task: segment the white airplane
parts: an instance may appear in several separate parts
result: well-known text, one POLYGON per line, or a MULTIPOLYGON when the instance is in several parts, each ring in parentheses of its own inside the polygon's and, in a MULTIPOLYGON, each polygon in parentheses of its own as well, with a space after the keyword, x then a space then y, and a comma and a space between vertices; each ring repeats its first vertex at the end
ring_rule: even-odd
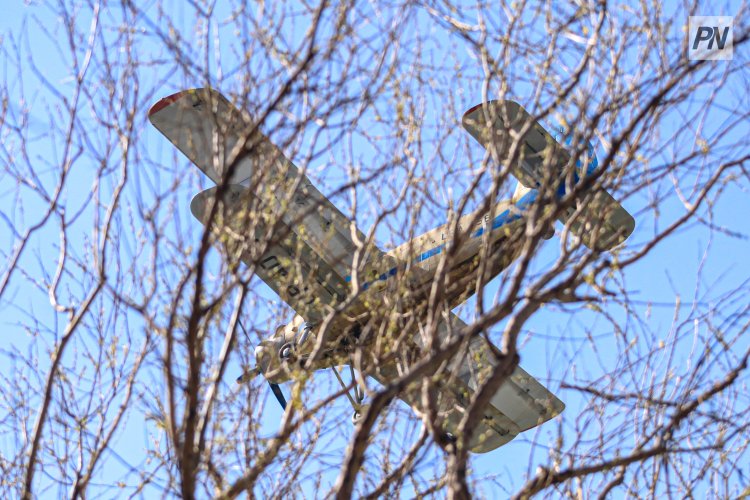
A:
MULTIPOLYGON (((418 324, 425 319, 427 298, 442 254, 455 234, 447 223, 386 253, 379 250, 346 218, 274 144, 258 131, 250 117, 213 89, 192 89, 163 98, 149 110, 149 121, 218 186, 198 194, 191 202, 191 213, 210 228, 231 255, 237 255, 298 314, 288 324, 282 325, 255 349, 257 367, 252 373, 264 375, 282 406, 287 406, 278 384, 292 379, 313 352, 323 352, 310 362, 314 369, 332 368, 346 390, 336 366, 347 364, 354 368, 353 347, 361 348, 356 366, 383 385, 398 376, 404 350, 389 353, 387 341, 400 342, 415 357, 425 348, 418 324), (384 301, 418 319, 402 331, 363 331, 375 308, 384 301)), ((493 101, 470 108, 461 121, 468 132, 487 148, 492 147, 501 160, 512 154, 513 138, 523 137, 521 150, 510 170, 520 183, 512 200, 498 203, 489 214, 475 212, 461 217, 443 297, 451 309, 462 303, 474 292, 483 245, 491 245, 485 265, 485 281, 497 275, 519 254, 512 241, 525 231, 524 210, 536 200, 537 188, 557 181, 559 197, 596 169, 596 159, 591 149, 572 180, 561 174, 571 155, 515 101, 493 101)), ((522 432, 545 422, 562 412, 565 404, 519 366, 493 397, 469 445, 473 452, 484 453, 503 445, 522 432)), ((450 365, 439 386, 438 417, 448 439, 453 437, 473 394, 497 361, 485 338, 475 338, 450 365)), ((598 190, 586 210, 569 209, 560 219, 592 249, 607 250, 623 242, 634 229, 634 220, 608 193, 598 190)), ((452 312, 439 323, 438 336, 444 341, 467 326, 452 312)), ((352 367, 354 398, 347 393, 357 415, 362 409, 364 393, 355 381, 352 367)), ((418 413, 422 410, 417 390, 399 396, 418 413)))

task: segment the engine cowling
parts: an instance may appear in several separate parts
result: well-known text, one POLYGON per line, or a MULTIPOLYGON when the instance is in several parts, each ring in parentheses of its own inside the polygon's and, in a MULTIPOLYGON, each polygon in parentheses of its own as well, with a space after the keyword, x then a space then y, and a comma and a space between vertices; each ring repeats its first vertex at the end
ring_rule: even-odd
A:
POLYGON ((289 369, 283 365, 288 360, 298 356, 302 353, 301 349, 308 348, 312 345, 309 340, 313 331, 313 325, 304 321, 301 316, 296 315, 290 323, 277 327, 271 337, 262 341, 255 349, 256 365, 265 378, 274 383, 280 383, 290 379, 289 369))

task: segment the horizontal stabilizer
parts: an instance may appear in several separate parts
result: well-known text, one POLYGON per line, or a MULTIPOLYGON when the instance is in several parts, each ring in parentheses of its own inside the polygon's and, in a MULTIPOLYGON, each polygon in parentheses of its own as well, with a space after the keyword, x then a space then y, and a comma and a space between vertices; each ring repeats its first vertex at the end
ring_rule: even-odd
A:
MULTIPOLYGON (((525 188, 536 189, 549 182, 556 182, 558 198, 564 196, 567 190, 565 170, 570 161, 570 154, 542 125, 535 121, 524 108, 514 101, 500 101, 496 100, 475 106, 465 113, 462 119, 463 127, 501 162, 508 162, 512 173, 525 188)), ((594 192, 581 195, 577 206, 582 206, 581 211, 571 206, 559 219, 590 248, 598 250, 608 250, 624 242, 634 230, 635 222, 632 216, 606 191, 599 189, 594 192)), ((593 172, 586 158, 586 163, 579 161, 574 177, 576 182, 593 172)))

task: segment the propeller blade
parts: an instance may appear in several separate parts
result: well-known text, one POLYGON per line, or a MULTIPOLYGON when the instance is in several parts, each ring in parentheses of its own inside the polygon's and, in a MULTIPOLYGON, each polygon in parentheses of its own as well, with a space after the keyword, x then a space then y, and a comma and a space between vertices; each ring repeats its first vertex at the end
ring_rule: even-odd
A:
POLYGON ((250 370, 244 373, 239 377, 236 379, 236 383, 245 383, 253 379, 253 378, 261 373, 260 369, 256 367, 256 368, 250 370))
POLYGON ((278 384, 269 382, 269 384, 274 395, 284 410, 286 409, 286 401, 282 392, 279 385, 278 384))

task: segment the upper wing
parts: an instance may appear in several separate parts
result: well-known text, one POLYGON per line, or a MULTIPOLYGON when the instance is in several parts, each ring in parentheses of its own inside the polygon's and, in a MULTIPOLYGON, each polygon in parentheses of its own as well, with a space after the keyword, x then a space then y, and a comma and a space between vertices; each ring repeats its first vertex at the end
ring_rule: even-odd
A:
MULTIPOLYGON (((227 248, 230 255, 237 254, 249 266, 254 267, 256 274, 301 316, 311 323, 321 320, 326 312, 326 306, 333 306, 345 299, 347 292, 347 285, 316 252, 283 223, 275 223, 274 234, 269 237, 267 227, 252 206, 253 194, 246 188, 240 185, 231 185, 225 194, 222 205, 217 208, 212 225, 220 240, 227 248)), ((202 223, 206 224, 213 205, 216 201, 216 192, 218 188, 214 187, 195 196, 191 203, 191 211, 202 223)))
MULTIPOLYGON (((252 120, 217 91, 210 89, 194 89, 177 93, 160 100, 149 110, 149 119, 155 127, 217 184, 223 182, 231 164, 233 173, 226 183, 251 186, 254 193, 281 214, 284 223, 342 278, 349 275, 356 248, 355 239, 364 242, 366 238, 347 217, 343 215, 277 147, 254 126, 252 120)), ((380 253, 371 248, 370 253, 380 253)))
MULTIPOLYGON (((635 223, 633 218, 610 194, 602 189, 593 194, 591 202, 580 212, 571 206, 560 218, 588 247, 606 251, 622 243, 634 231, 635 223)), ((514 101, 491 101, 473 107, 464 114, 462 121, 464 128, 481 144, 487 149, 492 143, 502 161, 509 157, 512 145, 523 129, 531 122, 532 118, 526 110, 514 101)), ((551 156, 551 164, 561 172, 570 159, 570 154, 536 121, 524 135, 521 154, 518 161, 509 165, 514 176, 527 188, 537 188, 550 174, 543 169, 551 156)), ((592 170, 581 164, 580 172, 576 172, 575 181, 590 174, 592 170)), ((564 195, 567 187, 565 179, 559 179, 558 196, 564 195)))

